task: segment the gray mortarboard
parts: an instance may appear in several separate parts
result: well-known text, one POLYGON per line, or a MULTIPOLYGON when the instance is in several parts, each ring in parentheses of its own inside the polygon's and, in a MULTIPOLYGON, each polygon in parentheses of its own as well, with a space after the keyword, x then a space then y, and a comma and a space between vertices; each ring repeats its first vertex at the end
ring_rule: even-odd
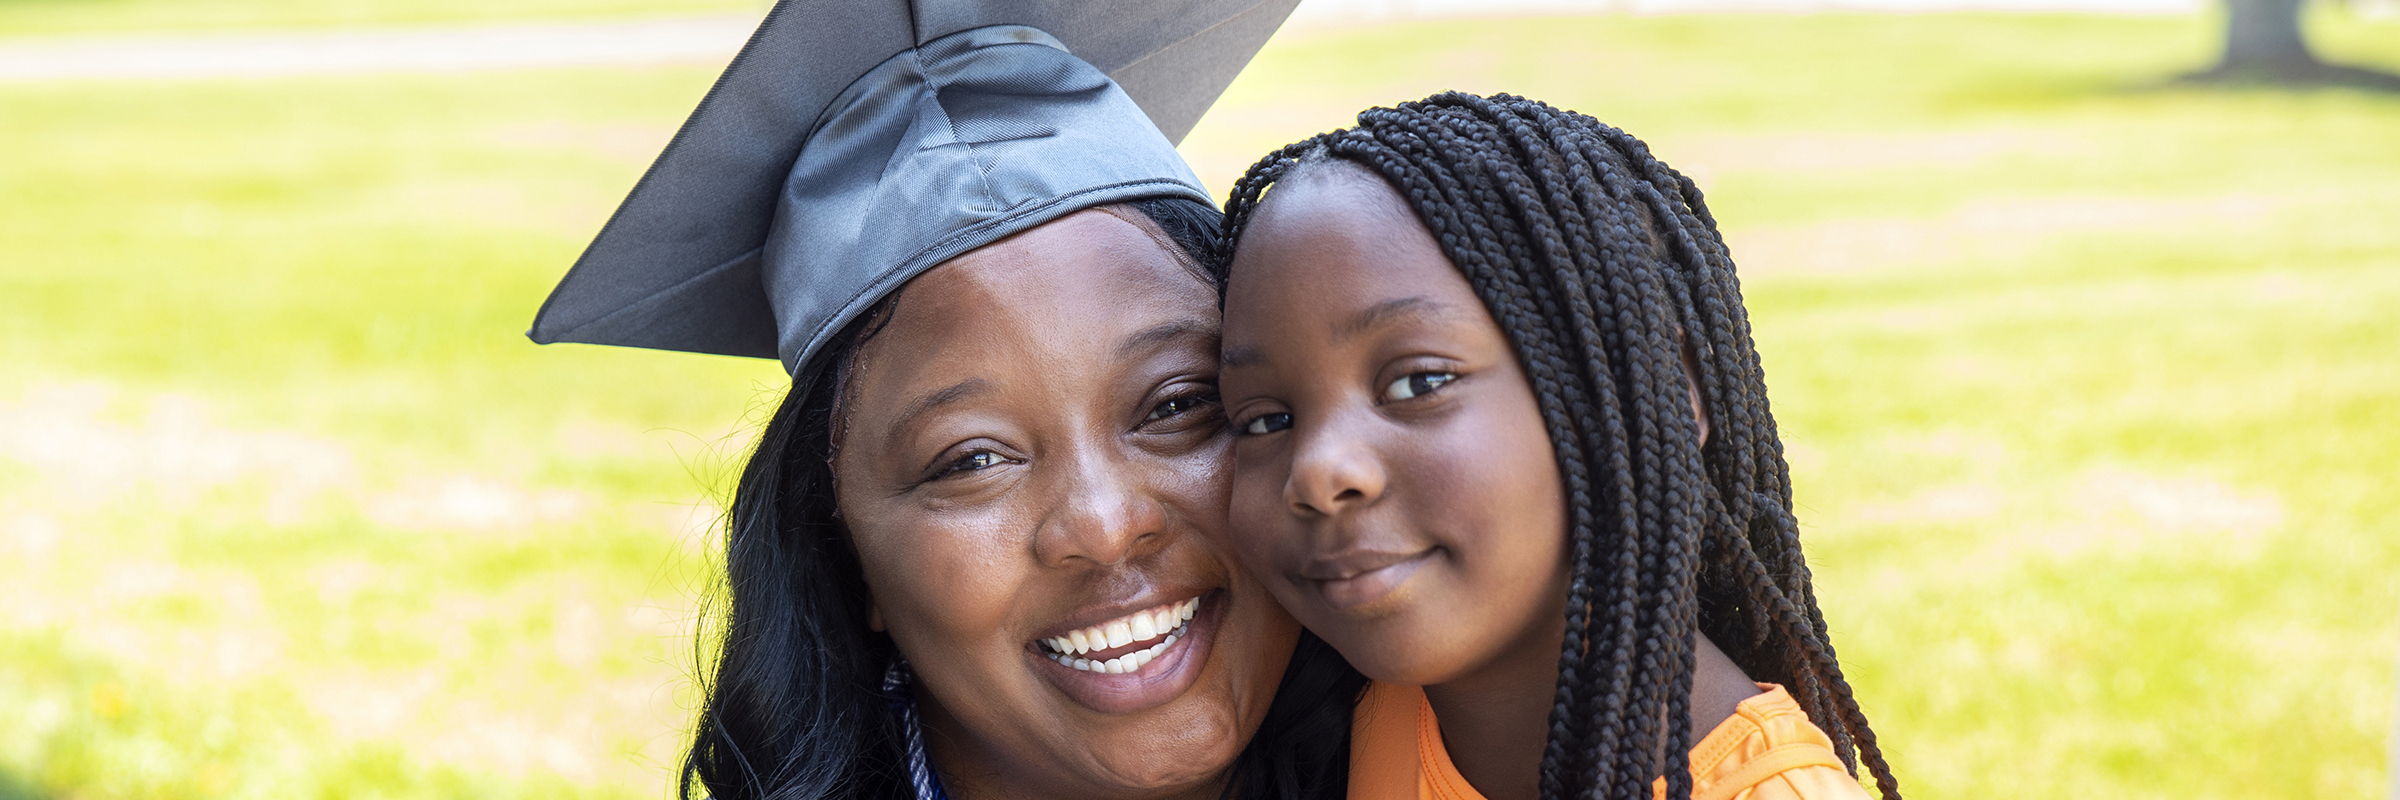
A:
POLYGON ((916 274, 957 255, 1083 208, 1150 196, 1210 198, 1173 148, 1299 0, 781 0, 547 301, 528 335, 537 343, 579 342, 781 359, 793 372, 854 317, 916 274))

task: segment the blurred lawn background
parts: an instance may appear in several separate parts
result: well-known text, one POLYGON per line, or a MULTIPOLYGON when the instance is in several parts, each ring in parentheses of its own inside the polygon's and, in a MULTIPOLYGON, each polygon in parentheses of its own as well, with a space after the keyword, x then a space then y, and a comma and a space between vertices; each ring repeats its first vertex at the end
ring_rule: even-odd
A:
POLYGON ((495 3, 482 0, 0 0, 0 36, 35 34, 105 34, 125 32, 186 32, 498 22, 605 20, 633 16, 663 16, 702 13, 764 13, 773 0, 507 0, 495 3))
MULTIPOLYGON (((1792 459, 1820 592, 1846 665, 1911 797, 2373 797, 2384 792, 2400 625, 2400 411, 2400 95, 2165 88, 2161 79, 2213 58, 2213 18, 1946 14, 1490 18, 1286 31, 1263 53, 1183 148, 1219 192, 1258 154, 1379 105, 1449 88, 1517 92, 1593 114, 1642 136, 1706 188, 1741 268, 1792 459)), ((536 348, 520 336, 539 303, 717 72, 692 66, 167 82, 0 83, 0 721, 0 798, 661 797, 689 724, 692 619, 713 572, 713 505, 784 379, 775 363, 578 346, 536 348)), ((756 10, 727 0, 341 4, 264 0, 0 0, 0 33, 487 19, 500 15, 756 10)), ((2316 45, 2333 59, 2400 70, 2400 24, 2324 9, 2311 22, 2316 45)))

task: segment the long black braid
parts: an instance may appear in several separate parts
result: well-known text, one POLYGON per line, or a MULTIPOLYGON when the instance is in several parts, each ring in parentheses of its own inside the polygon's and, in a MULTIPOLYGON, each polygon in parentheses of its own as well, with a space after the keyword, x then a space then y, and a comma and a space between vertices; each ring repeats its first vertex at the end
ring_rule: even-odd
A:
POLYGON ((1642 141, 1592 118, 1519 97, 1448 93, 1359 114, 1358 125, 1284 147, 1252 166, 1227 203, 1225 243, 1236 242, 1269 186, 1298 168, 1330 158, 1354 162, 1380 175, 1404 197, 1510 338, 1534 390, 1557 457, 1569 506, 1570 565, 1565 636, 1541 777, 1544 798, 1648 798, 1654 777, 1666 776, 1670 798, 1689 797, 1689 726, 1695 632, 1703 632, 1753 678, 1783 684, 1829 737, 1854 776, 1862 760, 1886 800, 1899 799, 1896 782, 1841 671, 1801 553, 1786 464, 1733 265, 1697 186, 1652 156, 1642 141), (1685 347, 1693 356, 1712 435, 1701 447, 1683 378, 1685 347))

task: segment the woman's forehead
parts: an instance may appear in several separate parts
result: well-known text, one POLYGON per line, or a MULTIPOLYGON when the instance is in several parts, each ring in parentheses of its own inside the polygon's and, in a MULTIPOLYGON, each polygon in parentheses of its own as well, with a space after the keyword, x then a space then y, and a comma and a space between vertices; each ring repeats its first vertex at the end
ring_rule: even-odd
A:
POLYGON ((1182 343, 1214 351, 1219 322, 1214 293, 1146 232, 1105 213, 1084 211, 958 258, 915 278, 903 290, 888 319, 861 348, 851 383, 860 394, 887 397, 942 391, 964 381, 982 381, 996 388, 1057 384, 1056 390, 1073 391, 1076 377, 1105 378, 1111 367, 1129 366, 1142 355, 1182 343))
POLYGON ((915 278, 902 289, 901 313, 914 309, 921 318, 966 315, 976 319, 998 316, 1013 317, 1037 323, 1043 319, 1105 318, 1130 314, 1171 314, 1189 307, 1213 307, 1213 290, 1184 267, 1182 260, 1163 239, 1123 218, 1098 210, 1085 210, 960 256, 915 278), (1126 314, 1091 313, 1110 311, 1115 306, 1126 314))

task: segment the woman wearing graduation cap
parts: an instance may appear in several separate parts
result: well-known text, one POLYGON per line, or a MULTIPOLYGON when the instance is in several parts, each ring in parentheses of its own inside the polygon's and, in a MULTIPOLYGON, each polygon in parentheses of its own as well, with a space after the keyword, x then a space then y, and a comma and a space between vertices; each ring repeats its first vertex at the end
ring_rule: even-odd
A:
POLYGON ((531 338, 782 358, 794 381, 745 469, 729 514, 727 619, 681 789, 727 799, 756 797, 1313 797, 1339 780, 1352 677, 1286 615, 1222 545, 1227 434, 1215 395, 1218 308, 1208 254, 1218 215, 1173 146, 1297 2, 1177 0, 1084 3, 784 0, 775 10, 544 306, 531 338))

